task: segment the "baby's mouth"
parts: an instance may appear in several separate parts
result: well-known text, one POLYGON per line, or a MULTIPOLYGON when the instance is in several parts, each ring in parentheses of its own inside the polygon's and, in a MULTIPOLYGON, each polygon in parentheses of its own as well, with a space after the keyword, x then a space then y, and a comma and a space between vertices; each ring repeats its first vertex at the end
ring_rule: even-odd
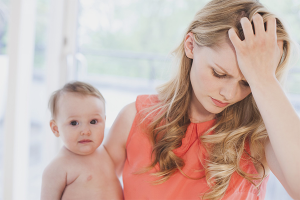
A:
POLYGON ((84 140, 80 140, 78 143, 84 144, 85 143, 89 143, 93 141, 88 139, 82 139, 84 140))

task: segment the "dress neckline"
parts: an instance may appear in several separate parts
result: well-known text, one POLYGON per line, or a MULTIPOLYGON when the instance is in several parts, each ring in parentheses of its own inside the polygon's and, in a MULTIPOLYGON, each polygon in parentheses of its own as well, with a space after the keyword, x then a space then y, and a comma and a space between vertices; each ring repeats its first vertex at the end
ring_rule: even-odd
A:
POLYGON ((216 118, 206 121, 202 122, 192 122, 190 119, 191 123, 192 124, 202 124, 211 123, 216 121, 216 118))

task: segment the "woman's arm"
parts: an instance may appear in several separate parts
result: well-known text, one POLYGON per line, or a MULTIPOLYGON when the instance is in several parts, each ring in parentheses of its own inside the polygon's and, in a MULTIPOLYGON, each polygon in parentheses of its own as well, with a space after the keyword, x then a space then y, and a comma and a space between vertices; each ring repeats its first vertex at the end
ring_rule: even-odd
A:
POLYGON ((137 111, 136 112, 135 102, 130 104, 129 104, 122 109, 115 120, 111 128, 110 129, 108 136, 106 137, 103 145, 114 164, 116 174, 119 176, 122 174, 123 168, 125 162, 126 156, 126 144, 129 133, 133 122, 137 111))
POLYGON ((263 119, 270 139, 265 143, 265 151, 266 157, 269 167, 289 193, 294 199, 300 199, 300 120, 277 80, 266 80, 266 82, 251 87, 252 93, 263 119))
POLYGON ((232 28, 229 32, 229 36, 235 48, 240 69, 251 87, 252 94, 264 121, 269 138, 265 145, 265 149, 266 157, 269 167, 289 193, 295 199, 300 199, 300 120, 275 76, 276 69, 281 57, 283 42, 277 41, 276 26, 276 20, 272 16, 267 22, 266 32, 265 30, 263 20, 258 13, 253 18, 255 30, 255 35, 253 32, 251 22, 246 18, 242 18, 241 22, 245 36, 245 40, 241 41, 232 28))

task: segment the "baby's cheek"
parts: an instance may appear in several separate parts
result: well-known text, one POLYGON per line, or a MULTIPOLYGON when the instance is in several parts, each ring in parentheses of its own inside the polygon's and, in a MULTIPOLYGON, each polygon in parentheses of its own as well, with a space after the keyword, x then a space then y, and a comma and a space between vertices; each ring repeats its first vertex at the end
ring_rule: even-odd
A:
POLYGON ((95 133, 95 137, 100 140, 103 140, 104 136, 105 127, 102 125, 100 126, 98 126, 94 128, 93 132, 95 133))

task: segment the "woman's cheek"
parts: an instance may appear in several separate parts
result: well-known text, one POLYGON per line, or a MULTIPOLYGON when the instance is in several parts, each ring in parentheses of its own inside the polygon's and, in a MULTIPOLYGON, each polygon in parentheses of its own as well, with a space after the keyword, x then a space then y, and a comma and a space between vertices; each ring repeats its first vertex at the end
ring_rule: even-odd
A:
POLYGON ((208 70, 199 70, 198 74, 199 80, 198 78, 198 83, 202 90, 211 90, 211 89, 216 87, 217 82, 211 74, 208 70))

